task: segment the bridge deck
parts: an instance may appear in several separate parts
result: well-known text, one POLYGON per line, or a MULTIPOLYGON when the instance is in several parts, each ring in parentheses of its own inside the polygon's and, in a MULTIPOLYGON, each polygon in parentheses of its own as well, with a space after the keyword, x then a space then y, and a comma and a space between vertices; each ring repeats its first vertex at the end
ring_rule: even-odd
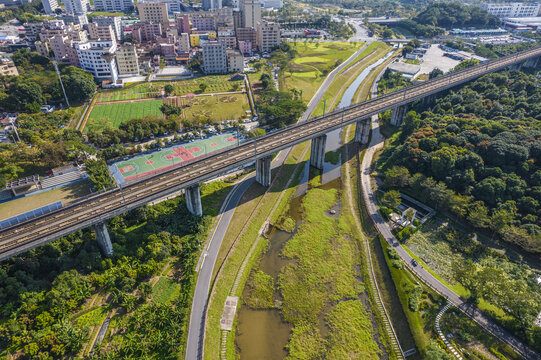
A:
POLYGON ((365 118, 450 88, 513 64, 523 62, 530 58, 541 55, 541 46, 512 55, 484 63, 480 65, 450 74, 385 95, 296 124, 222 152, 205 157, 184 166, 128 184, 122 188, 114 188, 101 193, 90 195, 71 205, 35 219, 0 230, 0 261, 40 245, 143 205, 194 184, 207 180, 260 158, 365 118))

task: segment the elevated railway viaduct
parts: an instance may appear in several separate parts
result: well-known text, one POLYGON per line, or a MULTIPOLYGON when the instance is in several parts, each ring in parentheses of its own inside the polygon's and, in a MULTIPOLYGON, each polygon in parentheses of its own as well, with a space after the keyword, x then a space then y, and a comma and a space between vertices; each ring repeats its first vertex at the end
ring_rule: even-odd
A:
POLYGON ((105 223, 107 219, 184 189, 188 208, 193 214, 202 215, 202 210, 198 183, 208 180, 251 162, 256 161, 256 180, 265 187, 270 185, 270 160, 272 154, 291 146, 308 140, 312 140, 310 164, 322 170, 325 151, 326 133, 356 122, 355 141, 366 143, 369 137, 371 116, 392 109, 393 113, 391 123, 400 126, 408 103, 433 96, 438 93, 489 73, 511 66, 523 64, 535 66, 541 53, 541 46, 526 51, 483 63, 479 65, 421 83, 341 109, 326 114, 276 131, 262 137, 245 142, 236 147, 207 157, 178 168, 150 176, 122 187, 111 188, 103 192, 90 195, 53 212, 0 230, 0 261, 92 225, 102 250, 106 256, 112 255, 112 247, 105 223))

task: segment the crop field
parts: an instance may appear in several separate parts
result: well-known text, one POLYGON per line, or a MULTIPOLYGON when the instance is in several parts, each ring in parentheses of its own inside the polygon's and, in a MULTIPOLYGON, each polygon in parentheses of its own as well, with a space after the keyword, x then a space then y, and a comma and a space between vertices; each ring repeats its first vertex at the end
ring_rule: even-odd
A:
POLYGON ((101 129, 111 127, 118 128, 122 122, 135 118, 140 118, 144 116, 153 115, 162 116, 160 109, 163 100, 148 100, 150 101, 130 102, 114 103, 97 105, 93 108, 86 125, 85 130, 101 129))
POLYGON ((249 102, 246 94, 238 94, 209 96, 200 96, 190 99, 183 98, 182 101, 183 108, 182 113, 183 118, 192 120, 198 117, 207 117, 211 119, 215 122, 226 120, 237 120, 248 116, 247 115, 246 111, 251 109, 250 108, 249 102))
POLYGON ((171 95, 184 95, 192 93, 201 93, 200 85, 201 84, 206 84, 206 88, 202 93, 213 93, 230 92, 237 83, 239 91, 243 85, 243 81, 229 81, 231 75, 212 75, 191 79, 178 81, 143 83, 122 89, 99 92, 98 97, 98 102, 104 102, 126 100, 131 100, 161 97, 165 86, 169 84, 174 87, 174 91, 171 95))

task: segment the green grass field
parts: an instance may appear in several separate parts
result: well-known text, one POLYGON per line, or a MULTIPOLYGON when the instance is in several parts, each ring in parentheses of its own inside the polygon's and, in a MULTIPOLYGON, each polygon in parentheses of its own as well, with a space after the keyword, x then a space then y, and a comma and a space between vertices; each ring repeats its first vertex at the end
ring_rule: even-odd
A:
POLYGON ((170 301, 180 290, 180 285, 172 279, 164 277, 161 277, 152 289, 151 296, 152 301, 160 304, 164 304, 170 301))
POLYGON ((232 91, 234 84, 237 84, 239 91, 244 81, 229 81, 230 75, 211 75, 187 80, 175 81, 164 81, 149 83, 147 82, 138 84, 121 89, 115 90, 103 91, 98 94, 98 102, 103 102, 140 99, 157 97, 161 95, 165 86, 169 84, 173 86, 175 90, 171 95, 187 95, 185 94, 200 92, 199 85, 203 83, 208 86, 203 93, 219 93, 232 91))
POLYGON ((195 119, 197 117, 209 117, 215 122, 226 120, 237 120, 246 117, 246 111, 251 109, 250 108, 249 102, 246 94, 230 94, 232 95, 204 96, 200 96, 190 99, 183 99, 183 104, 190 106, 183 108, 183 118, 191 120, 195 119))
POLYGON ((114 164, 110 167, 112 174, 120 183, 138 179, 147 175, 156 170, 162 171, 170 167, 173 167, 196 158, 237 144, 237 138, 232 133, 228 133, 186 144, 180 145, 157 152, 141 156, 134 157, 114 164))
POLYGON ((96 130, 111 127, 118 128, 122 122, 135 118, 140 118, 149 115, 153 115, 162 116, 160 109, 163 100, 150 100, 146 101, 125 103, 109 104, 96 105, 92 110, 85 127, 85 131, 96 130))

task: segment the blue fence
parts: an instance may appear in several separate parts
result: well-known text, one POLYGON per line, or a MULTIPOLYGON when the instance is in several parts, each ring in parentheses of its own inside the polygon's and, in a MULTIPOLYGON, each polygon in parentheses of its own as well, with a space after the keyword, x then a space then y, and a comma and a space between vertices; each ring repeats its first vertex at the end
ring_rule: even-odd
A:
POLYGON ((17 224, 17 223, 25 221, 33 218, 53 211, 62 207, 62 201, 57 201, 57 202, 44 206, 22 214, 0 221, 0 229, 17 224))

